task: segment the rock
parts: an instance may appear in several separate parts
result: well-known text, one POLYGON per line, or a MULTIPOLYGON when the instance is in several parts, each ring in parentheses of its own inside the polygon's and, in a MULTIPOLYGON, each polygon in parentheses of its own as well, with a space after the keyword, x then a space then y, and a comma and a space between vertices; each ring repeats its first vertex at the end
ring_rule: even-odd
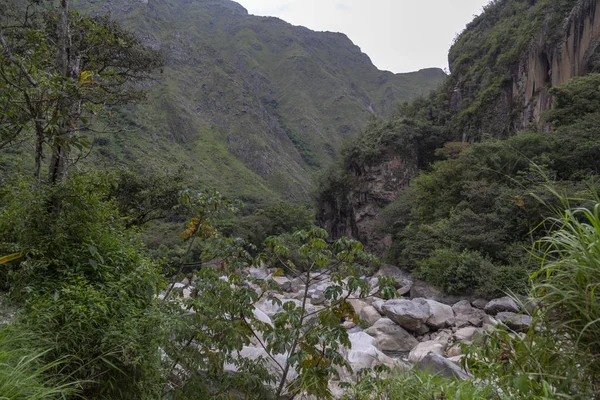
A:
POLYGON ((320 284, 309 288, 308 293, 307 292, 309 299, 310 297, 311 304, 315 305, 319 305, 325 303, 326 299, 324 295, 324 293, 330 285, 331 284, 323 283, 325 284, 320 284))
POLYGON ((431 352, 426 355, 416 363, 417 367, 421 370, 447 378, 453 378, 465 380, 473 377, 453 362, 436 353, 431 352))
POLYGON ((345 357, 355 373, 363 369, 369 369, 379 365, 384 365, 391 368, 395 367, 397 364, 393 359, 387 356, 375 347, 376 342, 374 338, 363 332, 349 334, 349 339, 351 344, 351 348, 347 350, 345 357))
POLYGON ((382 315, 384 315, 383 309, 382 309, 385 302, 384 300, 375 300, 374 302, 373 300, 372 306, 382 315))
POLYGON ((440 302, 444 304, 451 305, 461 300, 464 300, 465 298, 443 294, 441 291, 423 281, 419 280, 414 280, 410 292, 410 299, 423 298, 433 300, 440 302))
POLYGON ((368 304, 361 300, 355 299, 351 299, 347 301, 353 308, 355 313, 358 315, 359 315, 362 310, 366 307, 368 306, 368 304))
MULTIPOLYGON (((265 361, 265 365, 270 373, 275 376, 282 377, 282 372, 280 366, 285 366, 287 359, 285 355, 273 355, 277 363, 271 359, 266 351, 262 347, 244 346, 239 353, 239 357, 254 360, 261 358, 265 361)), ((291 381, 298 376, 297 371, 293 368, 291 368, 288 374, 286 381, 291 381)), ((232 364, 225 364, 223 369, 227 372, 237 372, 237 367, 232 364)))
POLYGON ((460 366, 461 365, 461 361, 464 357, 464 355, 462 354, 460 355, 455 356, 451 357, 448 357, 447 359, 452 362, 460 366))
POLYGON ((512 298, 508 297, 501 297, 503 298, 494 299, 487 303, 484 310, 487 314, 495 315, 501 312, 510 312, 517 313, 520 311, 520 307, 517 304, 512 298))
POLYGON ((354 328, 358 325, 357 324, 350 320, 349 320, 342 322, 342 326, 345 330, 349 330, 354 328))
POLYGON ((424 335, 430 332, 430 328, 425 324, 422 324, 418 329, 414 331, 415 335, 424 335))
POLYGON ((402 295, 410 292, 410 290, 413 284, 413 280, 408 272, 403 271, 399 267, 387 264, 383 265, 375 275, 375 277, 382 276, 388 276, 394 279, 395 283, 395 288, 399 290, 399 294, 402 295))
POLYGON ((272 278, 274 282, 278 285, 281 290, 285 292, 291 292, 292 290, 292 281, 288 278, 284 276, 277 276, 279 277, 274 277, 272 278))
POLYGON ((486 315, 484 311, 473 307, 469 301, 464 300, 457 303, 452 306, 455 316, 455 325, 459 328, 470 325, 479 327, 482 326, 484 319, 486 315))
POLYGON ((466 327, 458 330, 453 334, 454 338, 458 341, 469 344, 472 343, 472 342, 476 335, 480 333, 481 331, 482 330, 474 327, 466 327))
POLYGON ((268 278, 270 274, 268 270, 265 268, 249 268, 248 273, 251 278, 259 280, 264 280, 268 278))
POLYGON ((446 352, 447 357, 452 357, 459 356, 463 354, 461 349, 460 345, 457 344, 448 349, 446 352))
POLYGON ((525 332, 531 327, 533 320, 531 316, 522 314, 517 314, 510 312, 501 312, 496 315, 497 320, 503 323, 509 328, 514 331, 519 332, 525 332))
POLYGON ((478 309, 483 310, 489 301, 485 299, 479 298, 474 300, 471 303, 472 306, 478 309))
POLYGON ((428 306, 431 314, 425 323, 431 328, 437 330, 454 325, 455 321, 455 317, 453 309, 449 306, 438 302, 434 300, 423 299, 421 298, 413 299, 413 301, 418 303, 423 304, 428 306))
MULTIPOLYGON (((266 298, 256 303, 256 307, 266 314, 270 318, 274 317, 278 313, 283 312, 283 307, 266 298)), ((302 303, 301 301, 294 299, 282 299, 282 304, 289 302, 295 303, 297 307, 301 307, 302 303)))
POLYGON ((372 306, 367 305, 366 307, 362 308, 359 314, 359 317, 363 319, 369 326, 373 326, 376 322, 382 318, 379 312, 372 306))
POLYGON ((411 350, 419 344, 416 339, 408 332, 388 318, 381 318, 371 327, 364 332, 376 339, 376 347, 383 351, 391 351, 406 352, 411 350))
POLYGON ((430 316, 429 308, 409 300, 403 299, 392 299, 394 300, 389 300, 383 305, 382 310, 387 317, 404 328, 413 331, 418 330, 430 316))
POLYGON ((442 330, 440 331, 439 331, 435 334, 431 334, 429 339, 439 343, 441 343, 446 349, 449 343, 454 341, 454 339, 451 331, 447 330, 442 330))
POLYGON ((428 353, 433 353, 443 357, 445 349, 443 344, 432 340, 420 343, 414 348, 410 352, 408 359, 411 363, 416 363, 423 359, 428 353))
POLYGON ((300 293, 302 297, 304 294, 305 285, 303 279, 299 277, 298 277, 291 279, 291 292, 296 293, 300 293))
POLYGON ((273 326, 271 319, 268 315, 258 308, 254 307, 253 313, 256 319, 257 319, 262 322, 267 324, 273 326))

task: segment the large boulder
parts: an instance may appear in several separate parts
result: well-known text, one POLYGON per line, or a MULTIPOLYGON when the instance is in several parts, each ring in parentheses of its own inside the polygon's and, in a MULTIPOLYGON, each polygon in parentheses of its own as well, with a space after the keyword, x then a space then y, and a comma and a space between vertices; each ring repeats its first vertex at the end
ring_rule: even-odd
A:
POLYGON ((383 351, 408 352, 418 345, 418 341, 409 333, 404 329, 388 318, 381 318, 371 327, 364 331, 365 333, 375 338, 377 348, 383 351))
MULTIPOLYGON (((244 346, 241 351, 235 355, 241 358, 255 360, 261 358, 265 361, 265 365, 270 374, 279 377, 283 376, 281 367, 284 367, 287 361, 287 357, 281 354, 273 355, 274 361, 262 347, 244 346)), ((297 371, 292 367, 289 371, 286 381, 291 381, 297 377, 298 375, 297 371)), ((223 369, 227 372, 237 372, 237 367, 233 364, 225 364, 223 369)))
POLYGON ((434 300, 433 300, 419 298, 412 300, 429 308, 431 316, 426 320, 426 325, 432 329, 437 330, 454 325, 455 321, 455 317, 453 309, 449 305, 443 304, 434 300))
POLYGON ((384 303, 385 305, 385 300, 374 300, 371 305, 382 315, 384 315, 383 308, 384 303))
POLYGON ((482 329, 481 328, 471 327, 465 327, 456 331, 453 336, 454 336, 455 340, 465 343, 469 344, 473 342, 474 339, 477 334, 481 333, 482 329))
POLYGON ((428 319, 431 315, 429 308, 410 300, 402 299, 392 299, 394 300, 389 300, 382 306, 382 310, 387 317, 402 327, 411 331, 417 331, 428 319))
POLYGON ((431 285, 423 281, 419 280, 414 280, 410 292, 410 299, 423 298, 433 300, 440 302, 444 304, 451 305, 461 300, 467 299, 466 297, 462 297, 447 295, 442 292, 438 289, 431 285))
POLYGON ((402 270, 399 267, 387 264, 381 267, 374 277, 385 276, 389 276, 394 280, 396 289, 398 290, 398 295, 403 295, 409 293, 411 288, 413 284, 413 280, 409 273, 402 270))
POLYGON ((463 379, 463 380, 472 378, 473 377, 454 362, 436 353, 431 352, 427 354, 416 363, 417 368, 442 377, 449 378, 463 379))
POLYGON ((357 332, 349 335, 351 346, 346 352, 345 357, 355 373, 364 369, 370 369, 379 365, 384 365, 391 368, 398 366, 398 363, 392 358, 387 356, 375 347, 377 341, 371 336, 363 332, 357 332))
POLYGON ((510 329, 517 332, 525 332, 532 326, 533 320, 531 316, 522 314, 517 314, 510 312, 501 312, 496 315, 496 319, 503 323, 510 329))
POLYGON ((248 273, 251 278, 259 280, 263 280, 267 279, 270 275, 269 271, 265 268, 249 268, 248 273))
POLYGON ((455 324, 457 328, 461 328, 466 326, 470 326, 481 327, 483 323, 484 319, 486 315, 484 311, 477 308, 473 307, 469 301, 464 300, 457 303, 452 306, 455 316, 455 324))
POLYGON ((351 299, 347 301, 352 307, 355 313, 355 314, 359 315, 364 308, 368 306, 369 305, 365 302, 361 300, 357 299, 351 299))
POLYGON ((436 341, 428 341, 417 344, 417 346, 410 351, 408 360, 413 363, 416 363, 425 357, 427 354, 432 353, 442 356, 444 355, 445 349, 444 344, 436 341))
POLYGON ((367 306, 363 308, 362 308, 359 314, 359 317, 366 322, 369 326, 373 326, 376 322, 382 318, 382 317, 378 311, 372 306, 367 306))
POLYGON ((271 278, 273 279, 273 280, 283 292, 291 292, 293 287, 292 282, 290 279, 284 276, 279 276, 271 278))
POLYGON ((484 309, 486 313, 491 315, 495 315, 501 312, 509 312, 518 313, 520 310, 520 308, 516 302, 512 298, 508 297, 503 297, 501 298, 494 299, 487 303, 484 309))

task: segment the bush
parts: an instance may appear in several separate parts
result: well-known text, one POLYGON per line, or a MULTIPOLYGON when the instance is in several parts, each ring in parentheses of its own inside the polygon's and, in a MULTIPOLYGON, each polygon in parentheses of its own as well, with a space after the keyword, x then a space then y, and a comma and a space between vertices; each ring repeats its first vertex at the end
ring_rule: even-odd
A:
POLYGON ((99 174, 83 175, 75 174, 60 184, 49 187, 39 186, 22 179, 10 184, 1 192, 2 206, 0 210, 0 251, 20 254, 21 258, 11 263, 9 278, 11 297, 22 305, 19 323, 35 335, 39 343, 50 350, 43 355, 42 359, 49 362, 70 356, 70 362, 56 367, 51 371, 69 379, 85 381, 84 394, 87 398, 142 399, 156 397, 161 389, 161 371, 159 345, 161 339, 160 320, 155 297, 161 282, 156 266, 144 257, 141 245, 134 233, 125 229, 114 203, 107 196, 111 183, 108 176, 99 174))
POLYGON ((449 294, 463 294, 484 291, 483 287, 487 287, 491 276, 495 274, 496 267, 491 262, 476 251, 465 250, 461 252, 450 249, 439 249, 434 251, 430 257, 418 263, 418 268, 416 275, 437 286, 449 294))

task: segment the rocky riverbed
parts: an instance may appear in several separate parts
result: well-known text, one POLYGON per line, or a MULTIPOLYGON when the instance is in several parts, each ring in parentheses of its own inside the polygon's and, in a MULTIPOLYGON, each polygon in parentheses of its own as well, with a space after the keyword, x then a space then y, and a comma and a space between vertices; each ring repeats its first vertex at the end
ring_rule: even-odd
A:
MULTIPOLYGON (((458 379, 470 379, 470 373, 461 368, 460 361, 463 356, 460 344, 469 344, 487 329, 503 326, 517 334, 528 329, 532 323, 531 318, 514 299, 505 297, 490 300, 478 298, 463 298, 445 295, 424 282, 413 279, 409 274, 394 266, 384 265, 373 277, 363 277, 375 288, 380 276, 392 277, 398 298, 386 300, 375 295, 361 299, 347 296, 357 318, 339 321, 347 331, 351 346, 343 349, 342 354, 352 368, 352 373, 340 370, 340 381, 353 381, 358 371, 380 365, 407 370, 414 367, 458 379)), ((280 289, 268 292, 255 304, 254 315, 260 321, 271 325, 276 314, 283 311, 283 303, 292 302, 300 308, 305 292, 305 280, 298 277, 276 276, 275 269, 261 268, 250 268, 247 272, 248 279, 247 284, 262 292, 259 281, 273 281, 280 289), (281 300, 281 305, 269 299, 270 295, 281 300)), ((326 289, 333 284, 327 274, 315 274, 307 292, 306 312, 315 316, 326 307, 328 301, 325 296, 326 289)), ((244 348, 238 356, 253 359, 261 357, 273 365, 267 365, 272 374, 281 374, 277 364, 286 365, 286 355, 278 355, 271 359, 258 341, 244 348)), ((193 286, 187 279, 175 285, 188 297, 193 291, 193 286)), ((331 382, 332 392, 342 395, 338 382, 331 382)), ((292 380, 296 375, 293 370, 287 379, 292 380)), ((236 369, 232 366, 227 366, 231 373, 236 369)))

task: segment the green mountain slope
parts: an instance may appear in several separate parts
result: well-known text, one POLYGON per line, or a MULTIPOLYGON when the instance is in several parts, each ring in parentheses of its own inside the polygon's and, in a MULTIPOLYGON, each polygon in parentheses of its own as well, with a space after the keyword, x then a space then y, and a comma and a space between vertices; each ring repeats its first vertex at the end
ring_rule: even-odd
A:
POLYGON ((436 87, 446 75, 440 69, 429 69, 407 74, 395 74, 378 70, 366 55, 343 34, 311 31, 274 18, 251 16, 243 7, 229 0, 116 0, 108 2, 79 1, 74 3, 84 12, 109 13, 141 36, 145 42, 164 51, 167 62, 160 80, 149 88, 149 102, 116 111, 110 125, 115 129, 124 131, 119 135, 101 135, 95 140, 103 157, 93 162, 134 164, 139 166, 185 164, 204 182, 251 201, 272 197, 305 198, 313 173, 328 165, 345 139, 354 137, 365 127, 371 115, 386 117, 393 113, 398 103, 426 94, 436 87))

